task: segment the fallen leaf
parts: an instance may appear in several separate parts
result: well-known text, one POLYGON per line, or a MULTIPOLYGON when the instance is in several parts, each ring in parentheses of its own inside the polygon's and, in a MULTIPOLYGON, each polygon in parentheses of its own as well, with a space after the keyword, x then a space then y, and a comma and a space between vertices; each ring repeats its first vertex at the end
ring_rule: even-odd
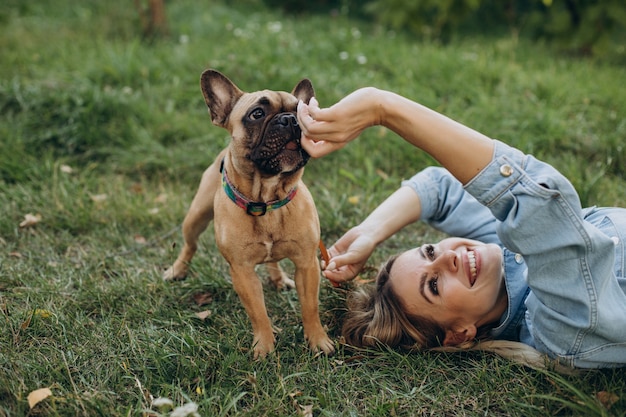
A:
POLYGON ((352 196, 348 198, 348 202, 354 205, 357 205, 359 203, 360 197, 361 196, 355 195, 357 196, 352 196))
POLYGON ((31 314, 30 313, 28 317, 21 325, 21 329, 24 330, 28 328, 29 327, 32 320, 33 315, 31 314))
POLYGON ((34 407, 40 402, 44 400, 50 396, 52 396, 52 391, 48 388, 43 388, 32 391, 27 397, 30 409, 34 407))
POLYGON ((198 293, 193 295, 193 298, 196 304, 199 306, 205 305, 210 303, 213 301, 212 294, 208 292, 204 292, 206 293, 198 293))
POLYGON ((163 193, 159 194, 154 200, 155 203, 160 203, 162 204, 167 202, 168 198, 167 194, 163 193))
POLYGON ((108 197, 108 195, 106 194, 98 194, 94 195, 90 195, 90 199, 94 202, 96 203, 100 203, 106 201, 108 197))
POLYGON ((313 417, 313 405, 309 405, 303 406, 301 404, 300 408, 300 412, 299 415, 303 417, 313 417))
POLYGON ((159 208, 154 207, 156 208, 149 209, 148 212, 149 214, 154 215, 158 214, 160 210, 159 209, 159 208))
POLYGON ((139 194, 142 194, 144 190, 142 184, 138 183, 134 183, 130 188, 132 192, 139 194))
POLYGON ((64 173, 69 174, 73 173, 73 168, 67 165, 61 165, 60 167, 60 171, 64 173))
POLYGON ((619 396, 617 394, 605 391, 601 391, 596 393, 596 397, 607 410, 611 410, 609 409, 619 400, 619 396))
POLYGON ((9 253, 9 256, 12 257, 18 258, 22 258, 23 256, 20 252, 14 251, 13 251, 9 253))
POLYGON ((212 314, 210 310, 206 310, 204 311, 195 313, 195 314, 199 319, 204 321, 207 318, 212 314))
POLYGON ((24 216, 24 221, 21 222, 19 226, 22 228, 25 228, 34 226, 40 222, 42 218, 40 214, 32 215, 34 214, 29 213, 24 216))
POLYGON ((159 397, 159 398, 154 399, 152 403, 152 406, 158 408, 165 408, 163 407, 173 408, 174 404, 172 400, 168 398, 159 397))
POLYGON ((34 314, 35 315, 40 317, 44 319, 48 318, 52 316, 52 314, 50 311, 43 309, 35 309, 34 314))
POLYGON ((389 177, 389 175, 380 169, 377 169, 376 171, 377 175, 379 175, 382 179, 387 180, 389 177))
POLYGON ((135 235, 134 238, 135 243, 140 244, 146 244, 147 242, 146 238, 140 235, 135 235))

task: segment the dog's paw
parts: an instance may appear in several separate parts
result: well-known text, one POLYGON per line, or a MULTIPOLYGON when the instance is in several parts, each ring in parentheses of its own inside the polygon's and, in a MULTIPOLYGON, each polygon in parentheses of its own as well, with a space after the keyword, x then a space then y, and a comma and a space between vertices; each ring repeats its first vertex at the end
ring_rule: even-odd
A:
POLYGON ((334 344, 332 340, 325 334, 323 336, 315 340, 313 339, 309 339, 309 345, 311 349, 315 352, 322 352, 329 356, 334 354, 335 350, 334 344))
POLYGON ((172 266, 165 271, 162 276, 163 280, 168 281, 176 281, 185 279, 187 275, 188 269, 187 265, 183 264, 182 265, 178 262, 175 262, 172 266))
POLYGON ((272 336, 270 340, 261 338, 257 339, 256 337, 253 346, 253 354, 255 360, 264 358, 270 353, 274 351, 274 337, 272 336))

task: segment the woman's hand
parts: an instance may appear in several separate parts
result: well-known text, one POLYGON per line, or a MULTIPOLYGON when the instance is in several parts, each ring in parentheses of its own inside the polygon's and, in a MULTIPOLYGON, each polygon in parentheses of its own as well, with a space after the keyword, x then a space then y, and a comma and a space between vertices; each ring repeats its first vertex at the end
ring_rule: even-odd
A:
POLYGON ((328 250, 330 258, 328 265, 322 265, 326 268, 323 271, 324 276, 330 280, 337 283, 351 280, 360 272, 376 247, 376 242, 367 235, 357 226, 351 229, 346 233, 328 250))
POLYGON ((358 137, 363 130, 374 125, 380 124, 379 106, 376 104, 380 90, 370 87, 357 90, 329 108, 321 109, 316 99, 312 98, 308 105, 300 101, 298 107, 298 119, 302 132, 302 146, 312 157, 320 157, 342 148, 349 142, 358 137))

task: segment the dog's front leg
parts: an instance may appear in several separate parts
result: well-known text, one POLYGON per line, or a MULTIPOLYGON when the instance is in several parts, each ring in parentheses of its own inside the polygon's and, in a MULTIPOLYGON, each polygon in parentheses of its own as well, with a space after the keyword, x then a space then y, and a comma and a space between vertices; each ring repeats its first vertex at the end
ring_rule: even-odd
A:
POLYGON ((214 198, 217 191, 221 185, 221 178, 220 167, 225 151, 222 151, 213 164, 210 165, 204 172, 197 192, 184 219, 182 228, 184 241, 184 245, 178 257, 172 266, 164 272, 163 279, 168 280, 176 280, 185 278, 187 276, 189 265, 197 249, 197 244, 199 237, 206 229, 209 223, 214 218, 214 198))
POLYGON ((313 351, 322 351, 327 354, 332 354, 334 351, 334 345, 324 329, 320 321, 318 303, 320 279, 320 272, 316 257, 312 265, 304 267, 296 265, 295 280, 297 290, 301 306, 302 315, 305 338, 308 342, 310 347, 313 351))
POLYGON ((263 288, 262 283, 254 271, 254 266, 247 266, 231 264, 231 274, 233 286, 241 301, 251 321, 253 330, 253 343, 254 359, 265 356, 274 350, 274 344, 275 340, 271 322, 268 316, 264 300, 263 288))

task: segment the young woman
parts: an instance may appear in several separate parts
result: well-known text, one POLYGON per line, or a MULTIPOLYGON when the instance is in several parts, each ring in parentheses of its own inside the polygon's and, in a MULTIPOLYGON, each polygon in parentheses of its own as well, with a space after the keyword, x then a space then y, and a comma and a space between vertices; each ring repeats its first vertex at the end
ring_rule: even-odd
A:
POLYGON ((343 147, 370 126, 379 125, 389 128, 410 143, 434 157, 444 168, 429 167, 406 182, 360 224, 350 230, 329 249, 330 259, 323 273, 330 281, 341 282, 354 278, 364 265, 376 246, 408 224, 421 220, 452 236, 437 243, 423 245, 392 258, 381 270, 373 287, 356 291, 349 302, 349 312, 343 330, 347 343, 357 346, 374 346, 380 343, 412 349, 443 347, 466 348, 483 339, 478 346, 512 357, 519 355, 531 365, 541 365, 527 352, 541 353, 563 365, 582 368, 626 366, 626 279, 624 275, 626 231, 626 208, 583 208, 571 183, 553 167, 501 142, 492 139, 402 96, 370 87, 357 90, 329 108, 321 109, 314 98, 308 106, 300 102, 298 116, 303 133, 302 146, 314 157, 320 157, 343 147))

